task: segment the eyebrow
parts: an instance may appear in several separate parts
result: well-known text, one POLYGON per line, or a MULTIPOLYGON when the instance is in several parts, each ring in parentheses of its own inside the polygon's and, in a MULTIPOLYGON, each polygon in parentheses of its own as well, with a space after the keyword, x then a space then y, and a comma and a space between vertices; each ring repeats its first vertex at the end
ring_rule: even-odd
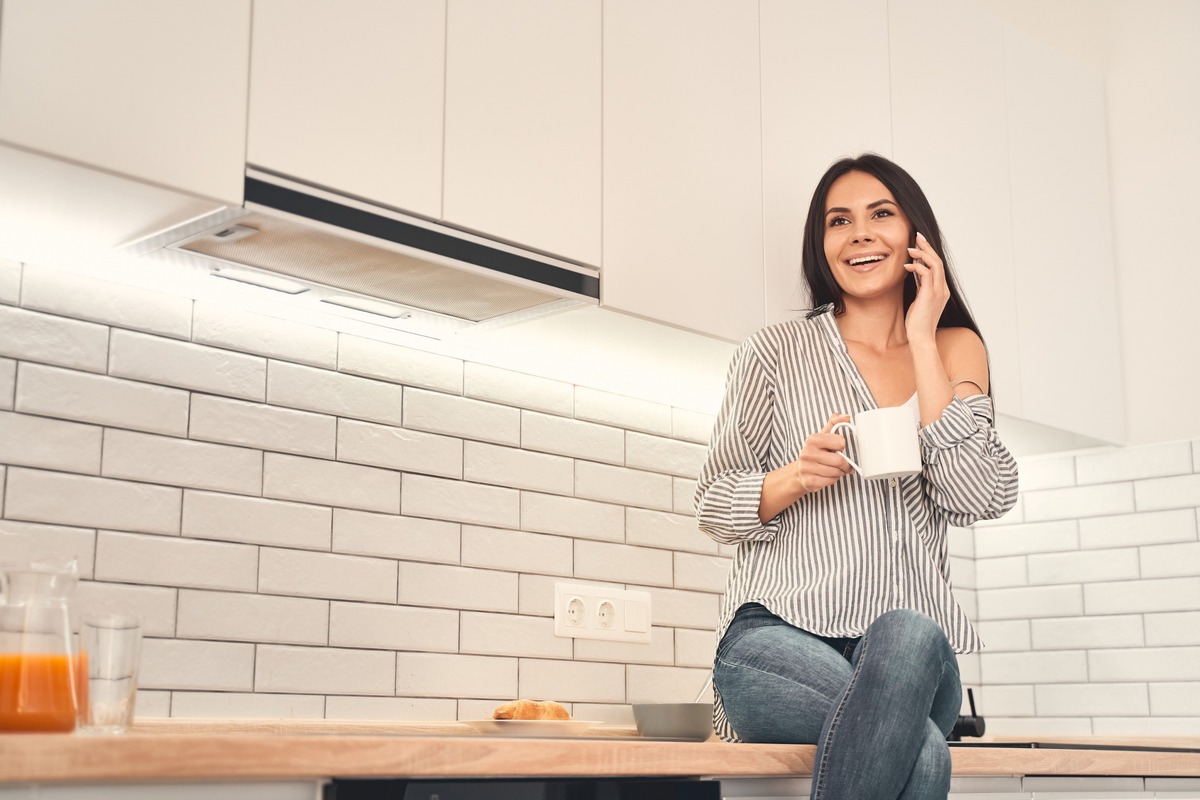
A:
MULTIPOLYGON (((867 209, 869 210, 885 204, 897 205, 895 201, 885 198, 868 204, 867 209)), ((850 213, 850 209, 842 207, 835 207, 827 210, 826 215, 837 212, 838 213, 850 213)))

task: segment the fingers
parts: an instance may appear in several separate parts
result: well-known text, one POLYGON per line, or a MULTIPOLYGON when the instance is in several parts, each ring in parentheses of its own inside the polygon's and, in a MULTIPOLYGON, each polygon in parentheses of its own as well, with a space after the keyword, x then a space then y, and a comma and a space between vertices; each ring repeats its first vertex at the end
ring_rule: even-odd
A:
POLYGON ((820 433, 824 434, 828 434, 832 432, 832 428, 837 424, 841 422, 849 422, 851 418, 848 414, 842 414, 841 413, 831 415, 824 427, 822 429, 820 433))

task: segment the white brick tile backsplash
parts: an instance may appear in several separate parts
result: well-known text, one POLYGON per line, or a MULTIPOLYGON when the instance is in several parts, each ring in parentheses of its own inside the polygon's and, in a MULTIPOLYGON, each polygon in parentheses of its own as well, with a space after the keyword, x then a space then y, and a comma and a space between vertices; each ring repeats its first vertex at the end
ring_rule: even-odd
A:
POLYGON ((969 528, 959 528, 948 525, 947 532, 947 547, 949 555, 973 560, 975 556, 975 550, 974 531, 969 528))
POLYGON ((404 427, 476 440, 517 446, 520 442, 521 412, 515 408, 477 400, 415 389, 405 388, 404 427))
POLYGON ((1153 578, 1183 576, 1190 576, 1200 574, 1200 542, 1186 543, 1145 547, 1139 548, 1141 568, 1141 576, 1145 578, 1153 578))
POLYGON ((176 614, 178 590, 174 588, 88 581, 84 580, 78 584, 73 597, 75 607, 89 614, 135 614, 141 617, 143 636, 170 637, 176 635, 176 614))
POLYGON ((1074 519, 1131 512, 1135 510, 1133 485, 1126 483, 1112 483, 1030 492, 1023 495, 1024 505, 1024 517, 1027 522, 1074 519))
POLYGON ((453 566, 399 562, 399 603, 435 607, 513 612, 518 609, 518 581, 515 573, 466 568, 453 566))
POLYGON ((402 419, 403 388, 391 383, 273 360, 269 364, 267 383, 267 401, 274 405, 338 415, 345 417, 400 425, 402 419))
POLYGON ((715 421, 715 415, 678 408, 672 408, 672 434, 673 438, 708 446, 715 421))
POLYGON ((724 591, 730 568, 730 559, 718 556, 675 552, 673 556, 674 560, 674 587, 682 589, 691 589, 720 593, 724 591))
POLYGON ((468 397, 566 417, 571 417, 574 409, 574 386, 570 383, 525 374, 488 365, 469 362, 465 364, 463 393, 468 397))
POLYGON ((461 618, 461 638, 458 648, 462 653, 485 655, 518 656, 559 659, 572 659, 572 639, 554 636, 554 619, 545 617, 507 615, 470 612, 463 612, 461 618))
POLYGON ((976 624, 977 631, 983 640, 988 653, 998 652, 1027 651, 1031 649, 1030 620, 997 620, 995 621, 981 621, 976 624))
POLYGON ((696 519, 691 516, 628 507, 626 511, 626 541, 631 544, 704 554, 714 554, 718 552, 717 543, 699 530, 696 519))
POLYGON ((958 557, 951 555, 949 559, 949 568, 952 585, 957 589, 975 589, 975 577, 974 564, 972 560, 958 557))
POLYGON ((182 535, 192 537, 321 550, 328 550, 330 546, 331 512, 329 508, 250 497, 185 490, 183 504, 182 535))
POLYGON ((394 656, 392 652, 335 648, 302 647, 281 645, 258 645, 254 679, 254 691, 259 692, 372 695, 394 695, 396 677, 394 656))
POLYGON ((107 477, 250 495, 261 495, 263 452, 246 448, 187 440, 144 433, 110 429, 104 433, 104 447, 101 472, 107 477))
POLYGON ((588 702, 617 703, 626 702, 625 666, 621 664, 597 663, 575 661, 522 658, 520 662, 519 687, 517 697, 552 699, 562 702, 588 702))
POLYGON ((1136 503, 1138 511, 1173 508, 1200 507, 1200 473, 1135 481, 1133 485, 1136 498, 1136 503))
POLYGON ((332 602, 328 627, 330 646, 393 650, 456 651, 459 644, 459 611, 361 603, 332 602))
POLYGON ((196 303, 193 324, 192 340, 197 343, 211 345, 241 352, 333 369, 337 362, 337 332, 213 303, 200 301, 196 303))
POLYGON ((1095 716, 1107 715, 1134 716, 1149 714, 1149 697, 1146 683, 1105 683, 1100 684, 1066 685, 1042 685, 1035 687, 1035 700, 1039 716, 1095 716))
POLYGON ((1145 622, 1145 645, 1152 646, 1200 645, 1200 610, 1190 611, 1146 614, 1144 618, 1145 622))
POLYGON ((263 496, 273 498, 390 513, 398 513, 400 506, 401 479, 398 473, 377 468, 266 452, 264 459, 263 496))
POLYGON ((0 410, 13 410, 15 402, 15 394, 17 361, 0 357, 0 410))
POLYGON ((676 666, 702 667, 711 669, 714 662, 717 640, 715 631, 707 631, 680 629, 675 629, 676 666))
POLYGON ((1177 442, 1165 444, 1125 448, 1117 448, 1100 452, 1079 454, 1076 458, 1079 484, 1102 483, 1150 478, 1191 472, 1191 454, 1188 442, 1177 442))
POLYGON ((694 516, 694 499, 698 481, 676 477, 672 477, 672 509, 675 513, 694 516))
POLYGON ((323 645, 327 643, 329 628, 329 603, 324 600, 254 594, 204 591, 181 589, 178 600, 178 637, 193 639, 218 639, 255 642, 323 645))
POLYGON ((671 551, 611 543, 576 540, 575 545, 575 575, 581 578, 597 580, 617 580, 622 582, 663 586, 671 586, 673 578, 672 555, 671 551))
POLYGON ((255 673, 255 646, 247 643, 236 643, 147 638, 143 640, 139 676, 139 687, 149 689, 207 690, 214 691, 252 691, 255 673))
POLYGON ((121 330, 112 330, 108 373, 113 376, 191 389, 262 402, 266 396, 266 360, 261 357, 242 354, 206 346, 121 330))
POLYGON ((187 436, 189 408, 189 393, 184 390, 26 363, 19 367, 19 384, 14 407, 19 411, 105 425, 177 436, 187 436))
POLYGON ((189 432, 190 438, 267 450, 333 459, 335 452, 337 419, 331 416, 196 393, 192 396, 189 432))
POLYGON ((136 713, 139 718, 165 718, 170 716, 171 692, 167 691, 143 690, 139 689, 136 693, 136 713))
MULTIPOLYGON (((319 719, 325 716, 325 697, 318 695, 303 695, 225 692, 175 692, 172 701, 172 716, 176 718, 319 719)), ((137 711, 141 715, 140 702, 137 711)))
MULTIPOLYGON (((633 643, 583 639, 575 640, 575 659, 582 661, 596 661, 614 663, 671 665, 675 663, 675 655, 673 641, 673 631, 669 628, 652 628, 650 643, 633 643)), ((570 657, 569 649, 566 657, 570 657)))
POLYGON ((1079 520, 1080 546, 1087 549, 1189 541, 1196 541, 1196 518, 1192 509, 1176 509, 1079 520))
POLYGON ((520 521, 520 492, 513 489, 410 474, 405 476, 401 510, 406 515, 518 529, 520 521))
POLYGON ((582 538, 615 541, 622 541, 625 537, 625 511, 621 506, 580 499, 522 491, 520 495, 520 516, 522 529, 582 538))
POLYGON ((187 339, 191 331, 193 301, 188 298, 97 279, 78 274, 45 268, 28 268, 24 274, 21 304, 24 308, 125 328, 155 333, 178 339, 187 339))
POLYGON ((574 703, 572 712, 575 718, 585 720, 594 720, 605 724, 627 726, 633 726, 635 722, 631 706, 623 704, 579 703, 574 703))
POLYGON ((1150 714, 1157 716, 1187 716, 1200 717, 1200 683, 1193 682, 1189 683, 1162 683, 1149 685, 1150 714))
POLYGON ((1027 619, 1046 617, 1059 617, 1081 615, 1084 609, 1083 592, 1080 586, 1059 586, 1027 587, 1003 589, 981 589, 977 592, 980 620, 1027 619))
POLYGON ((518 659, 514 658, 453 654, 415 653, 401 652, 396 655, 396 693, 403 696, 462 698, 486 698, 508 701, 524 695, 518 695, 518 659))
MULTIPOLYGON (((1010 556, 1012 557, 980 559, 974 562, 974 587, 980 589, 988 589, 1014 587, 1027 585, 1029 581, 1027 565, 1028 557, 1024 556, 1010 556)), ((955 585, 961 585, 956 581, 955 585)))
POLYGON ((5 513, 8 518, 85 527, 102 527, 133 531, 168 534, 178 534, 182 491, 177 488, 150 485, 96 477, 73 475, 12 467, 8 469, 5 513))
POLYGON ((395 602, 397 591, 397 563, 390 560, 336 554, 263 547, 259 557, 259 590, 264 593, 283 594, 299 597, 333 598, 388 603, 395 602))
MULTIPOLYGON (((1132 736, 1155 737, 1171 736, 1186 737, 1194 737, 1196 731, 1200 729, 1200 716, 1183 718, 1170 718, 1157 716, 1138 718, 1094 718, 1091 725, 1096 736, 1117 736, 1128 737, 1132 736)), ((1147 785, 1159 785, 1159 781, 1168 781, 1172 779, 1161 779, 1147 778, 1147 785)), ((1160 791, 1157 796, 1164 799, 1173 797, 1172 793, 1160 791)), ((1179 800, 1187 798, 1185 793, 1179 800)))
POLYGON ((657 436, 653 436, 629 430, 626 434, 626 465, 633 468, 669 474, 687 478, 696 478, 707 454, 707 446, 657 436))
POLYGON ((1148 647, 1128 650, 1096 650, 1088 654, 1089 675, 1092 682, 1147 681, 1161 682, 1178 681, 1200 681, 1200 647, 1185 647, 1157 648, 1148 647))
POLYGON ((257 584, 258 548, 245 545, 103 531, 98 531, 95 576, 96 580, 169 586, 254 591, 257 584))
POLYGON ((456 478, 463 476, 463 441, 457 438, 354 420, 340 419, 337 426, 337 458, 342 461, 354 462, 410 472, 456 478))
POLYGON ((628 694, 628 702, 633 703, 684 702, 692 702, 703 687, 708 677, 708 670, 677 667, 663 667, 631 665, 627 668, 628 694))
POLYGON ((977 711, 987 719, 990 726, 992 718, 999 715, 1010 716, 1034 716, 1036 712, 1034 702, 1034 687, 1018 685, 987 685, 976 691, 977 711))
POLYGON ((482 567, 505 570, 568 576, 572 575, 573 547, 572 539, 559 536, 499 529, 465 526, 462 530, 462 565, 467 566, 482 567))
POLYGON ((1030 621, 1032 633, 1032 648, 1038 650, 1069 649, 1082 649, 1141 646, 1144 642, 1143 618, 1135 613, 1109 616, 1038 619, 1030 621))
POLYGON ((5 258, 0 258, 0 303, 15 305, 19 302, 20 285, 22 272, 22 264, 17 261, 5 258))
MULTIPOLYGON (((89 578, 93 575, 96 532, 90 529, 21 522, 0 518, 0 550, 4 561, 16 563, 42 561, 65 563, 73 558, 77 559, 81 578, 89 578)), ((4 476, 4 469, 0 467, 0 482, 4 476)))
POLYGON ((460 556, 460 525, 456 523, 343 509, 333 509, 333 551, 351 554, 420 561, 458 563, 460 556))
MULTIPOLYGON (((988 717, 987 722, 989 736, 1021 737, 1027 740, 1032 737, 1061 736, 1089 736, 1093 733, 1091 721, 1086 718, 1047 718, 1030 717, 1000 718, 988 717)), ((1022 800, 1030 795, 1026 794, 1017 795, 1022 800)))
POLYGON ((372 720, 389 721, 456 721, 457 702, 452 699, 428 698, 401 698, 338 696, 328 696, 325 701, 325 714, 328 719, 372 720))
POLYGON ((671 477, 667 475, 577 460, 575 472, 576 495, 591 499, 667 511, 672 510, 673 500, 671 477))
POLYGON ((1001 653, 992 654, 985 652, 980 656, 982 680, 985 685, 999 684, 1085 683, 1088 679, 1087 653, 1083 651, 1047 651, 1043 652, 1001 653))
POLYGON ((0 355, 17 359, 101 373, 105 371, 109 344, 109 330, 106 326, 0 305, 0 355))
POLYGON ((983 559, 1005 556, 1018 556, 1032 553, 1074 551, 1078 548, 1078 524, 1074 519, 1051 522, 989 527, 976 531, 975 544, 976 558, 983 559))
POLYGON ((1084 607, 1087 615, 1190 610, 1200 607, 1200 577, 1185 577, 1097 583, 1084 585, 1084 607))
POLYGON ((100 427, 8 412, 0 412, 0 463, 90 474, 99 474, 101 440, 102 432, 100 427))
POLYGON ((339 340, 338 369, 343 372, 384 380, 393 383, 424 388, 459 395, 463 392, 463 362, 458 359, 416 349, 342 333, 339 340))
POLYGON ((574 486, 573 460, 568 458, 478 442, 469 441, 464 444, 463 465, 463 477, 470 481, 565 495, 572 494, 574 486))
POLYGON ((577 387, 575 395, 575 418, 670 437, 672 430, 672 407, 653 402, 585 387, 577 387))
POLYGON ((1069 553, 1037 554, 1028 556, 1029 584, 1034 585, 1077 583, 1131 579, 1138 578, 1138 548, 1115 549, 1083 551, 1069 553))
POLYGON ((1019 459, 1020 490, 1024 492, 1055 488, 1061 488, 1075 485, 1075 461, 1072 457, 1056 456, 1037 456, 1019 459))
MULTIPOLYGON (((7 467, 5 466, 0 466, 0 487, 4 487, 7 467)), ((4 491, 0 488, 0 518, 3 518, 4 514, 4 491)))
POLYGON ((711 631, 716 629, 719 616, 719 595, 674 589, 666 589, 649 586, 630 587, 647 591, 651 596, 651 621, 653 625, 683 628, 692 628, 711 631))
POLYGON ((625 436, 621 429, 589 422, 528 411, 521 411, 521 446, 525 449, 615 464, 623 464, 625 456, 625 436))

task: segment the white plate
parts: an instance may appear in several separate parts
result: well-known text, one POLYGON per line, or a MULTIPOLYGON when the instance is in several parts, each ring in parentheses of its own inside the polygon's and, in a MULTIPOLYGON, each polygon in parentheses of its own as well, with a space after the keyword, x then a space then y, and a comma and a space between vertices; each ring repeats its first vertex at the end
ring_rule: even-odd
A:
POLYGON ((461 721, 471 727, 481 734, 526 737, 554 737, 577 736, 602 723, 598 721, 576 720, 531 720, 488 719, 480 720, 461 721))

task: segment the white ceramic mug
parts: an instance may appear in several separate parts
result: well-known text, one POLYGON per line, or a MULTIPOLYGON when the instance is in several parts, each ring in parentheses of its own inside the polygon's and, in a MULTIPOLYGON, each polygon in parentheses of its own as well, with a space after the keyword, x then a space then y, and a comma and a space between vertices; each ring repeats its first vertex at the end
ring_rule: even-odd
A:
POLYGON ((885 479, 919 474, 922 467, 918 434, 919 422, 914 417, 913 409, 907 406, 871 409, 858 413, 853 423, 841 422, 833 426, 832 433, 844 427, 849 428, 858 440, 858 449, 861 466, 849 458, 844 451, 838 451, 864 479, 885 479))

